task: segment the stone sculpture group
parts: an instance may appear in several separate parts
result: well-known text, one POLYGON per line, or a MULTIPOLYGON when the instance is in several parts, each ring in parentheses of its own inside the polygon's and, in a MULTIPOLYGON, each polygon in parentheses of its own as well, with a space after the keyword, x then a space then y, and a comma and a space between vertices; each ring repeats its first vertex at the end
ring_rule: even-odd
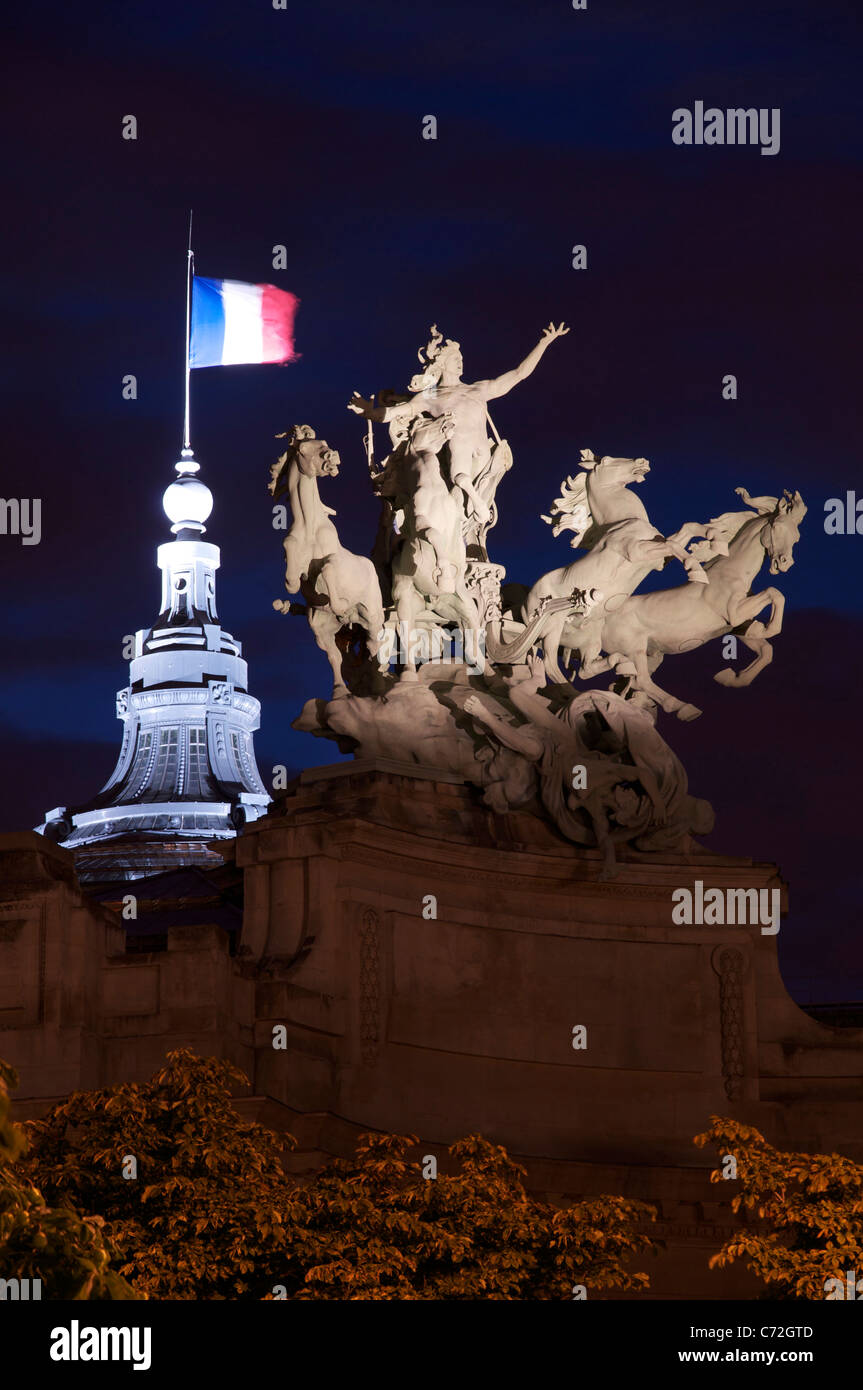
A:
POLYGON ((433 327, 407 391, 382 391, 371 400, 354 393, 347 408, 367 421, 365 447, 371 486, 380 503, 380 520, 370 559, 343 548, 329 507, 320 498, 319 480, 338 477, 340 456, 306 424, 285 433, 286 448, 271 469, 270 495, 289 502, 291 522, 284 541, 286 591, 302 600, 273 602, 281 613, 304 614, 333 671, 332 697, 309 700, 294 726, 335 740, 341 750, 455 775, 479 788, 487 805, 499 813, 525 808, 549 819, 569 841, 602 850, 604 877, 616 873, 616 844, 638 851, 687 850, 690 838, 712 828, 712 807, 688 793, 685 769, 656 729, 657 707, 686 721, 701 712, 658 684, 655 674, 665 655, 685 652, 730 633, 755 655, 740 671, 725 665, 714 678, 725 686, 747 686, 772 658, 771 639, 781 631, 784 599, 779 589, 754 584, 766 558, 772 576, 789 569, 805 508, 799 492, 754 497, 738 486, 741 505, 704 523, 686 522, 673 535, 661 536, 634 490, 651 471, 647 458, 597 457, 587 448, 544 517, 554 537, 571 530, 574 560, 541 576, 530 588, 503 583, 505 570, 489 560, 485 541, 497 518, 496 491, 513 458, 491 421, 488 405, 532 374, 550 345, 570 330, 551 323, 519 366, 494 379, 465 384, 460 346, 433 327), (636 594, 647 575, 675 562, 683 569, 679 586, 636 594), (380 461, 375 453, 374 422, 389 428, 389 450, 380 461), (609 673, 611 688, 578 691, 573 684, 609 673))

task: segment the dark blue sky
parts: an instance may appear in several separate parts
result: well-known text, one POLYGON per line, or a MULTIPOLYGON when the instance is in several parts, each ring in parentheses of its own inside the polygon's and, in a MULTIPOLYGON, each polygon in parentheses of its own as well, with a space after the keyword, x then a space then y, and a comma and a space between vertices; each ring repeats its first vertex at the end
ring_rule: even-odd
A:
POLYGON ((282 586, 280 536, 272 531, 266 483, 277 431, 307 421, 342 452, 343 475, 326 490, 347 546, 368 552, 377 512, 365 478, 361 424, 343 408, 351 391, 405 386, 432 321, 463 344, 467 380, 499 373, 520 361, 551 317, 573 330, 493 415, 514 449, 515 467, 501 487, 491 555, 524 583, 571 557, 540 519, 581 449, 649 456, 653 470, 641 494, 661 531, 729 509, 738 483, 757 493, 799 487, 809 506, 794 570, 781 581, 789 603, 773 666, 746 692, 713 685, 719 646, 663 667, 664 684, 706 710, 696 725, 662 727, 719 816, 711 847, 778 862, 791 887, 791 914, 778 938, 786 980, 801 998, 863 998, 857 873, 861 611, 859 578, 863 538, 824 535, 824 500, 859 486, 860 9, 852 4, 642 4, 494 3, 319 5, 155 3, 21 6, 4 53, 3 457, 0 496, 42 498, 43 542, 34 548, 0 536, 0 748, 2 829, 35 824, 47 808, 91 796, 111 771, 120 739, 113 694, 125 681, 121 639, 157 615, 156 543, 168 537, 159 497, 171 476, 181 429, 184 248, 187 208, 195 207, 197 269, 204 275, 273 282, 301 296, 295 366, 204 370, 193 375, 193 442, 217 501, 207 536, 223 548, 218 600, 223 624, 242 640, 264 719, 257 746, 262 771, 332 761, 333 749, 289 728, 306 697, 327 692, 327 668, 303 624, 271 613, 282 586), (671 111, 694 104, 781 108, 781 151, 672 145, 671 111), (571 270, 572 244, 588 246, 588 271, 571 270), (123 374, 138 376, 138 401, 121 400, 123 374), (722 401, 721 378, 738 376, 739 400, 722 401), (289 269, 272 271, 271 247, 286 244, 289 269), (121 140, 122 116, 138 117, 138 141, 121 140), (420 139, 424 114, 439 119, 438 141, 420 139))

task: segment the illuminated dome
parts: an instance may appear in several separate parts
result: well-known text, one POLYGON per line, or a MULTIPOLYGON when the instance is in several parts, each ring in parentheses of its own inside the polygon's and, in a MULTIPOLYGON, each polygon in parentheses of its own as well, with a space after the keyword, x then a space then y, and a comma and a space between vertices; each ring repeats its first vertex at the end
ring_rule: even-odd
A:
POLYGON ((248 672, 240 642, 220 626, 216 602, 216 574, 220 565, 219 547, 201 538, 214 504, 211 490, 196 477, 200 468, 187 445, 175 467, 177 477, 163 493, 163 506, 175 538, 158 545, 157 560, 161 576, 161 604, 154 623, 135 632, 127 686, 116 693, 116 713, 123 725, 123 741, 115 770, 101 791, 85 803, 50 810, 38 830, 74 853, 80 880, 136 879, 182 864, 211 863, 210 841, 233 839, 246 823, 262 817, 271 801, 254 758, 253 734, 259 726, 260 704, 248 691, 248 672))

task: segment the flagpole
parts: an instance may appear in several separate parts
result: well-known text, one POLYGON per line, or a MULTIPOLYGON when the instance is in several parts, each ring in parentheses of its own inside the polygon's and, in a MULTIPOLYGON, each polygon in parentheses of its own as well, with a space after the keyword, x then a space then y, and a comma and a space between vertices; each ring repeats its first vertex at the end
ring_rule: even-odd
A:
POLYGON ((187 259, 186 310, 185 371, 185 399, 183 453, 188 455, 192 454, 190 442, 190 338, 191 316, 191 293, 193 266, 192 235, 192 210, 189 212, 189 227, 187 259))

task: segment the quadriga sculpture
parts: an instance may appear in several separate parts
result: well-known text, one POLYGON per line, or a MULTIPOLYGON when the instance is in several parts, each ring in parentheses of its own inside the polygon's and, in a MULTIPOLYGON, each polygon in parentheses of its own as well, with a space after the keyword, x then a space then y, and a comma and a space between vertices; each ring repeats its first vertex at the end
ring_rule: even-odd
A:
POLYGON ((555 536, 569 530, 578 554, 531 585, 503 584, 506 569, 487 555, 484 536, 496 514, 495 488, 512 460, 504 441, 493 444, 487 405, 533 373, 544 352, 565 330, 551 326, 517 369, 485 382, 464 383, 459 345, 434 330, 406 393, 383 393, 376 404, 355 395, 349 408, 369 420, 365 448, 372 486, 382 505, 373 562, 346 552, 318 492, 319 477, 336 475, 340 458, 307 427, 296 427, 272 475, 270 494, 289 497, 294 521, 285 540, 286 588, 302 593, 306 606, 278 601, 280 612, 307 612, 316 640, 330 658, 337 700, 309 699, 294 727, 335 740, 341 751, 447 774, 475 787, 492 814, 540 815, 572 844, 601 850, 603 876, 612 874, 622 853, 688 853, 692 838, 710 831, 710 805, 689 794, 685 771, 656 726, 659 709, 688 720, 701 712, 658 686, 654 675, 663 658, 734 632, 755 657, 742 671, 722 670, 715 679, 733 688, 747 686, 772 658, 771 640, 781 629, 784 598, 772 585, 751 593, 766 555, 773 575, 790 568, 805 506, 798 492, 756 498, 737 488, 745 509, 726 513, 706 523, 688 521, 668 537, 660 534, 635 490, 651 472, 647 459, 596 455, 587 449, 544 518, 555 536), (644 578, 678 560, 689 582, 644 595, 635 592, 644 578), (615 681, 612 690, 577 690, 558 665, 561 650, 577 657, 577 679, 615 681), (373 421, 388 425, 391 449, 380 465, 375 462, 373 421), (352 643, 352 668, 340 655, 352 643), (471 634, 478 657, 467 656, 471 634))

